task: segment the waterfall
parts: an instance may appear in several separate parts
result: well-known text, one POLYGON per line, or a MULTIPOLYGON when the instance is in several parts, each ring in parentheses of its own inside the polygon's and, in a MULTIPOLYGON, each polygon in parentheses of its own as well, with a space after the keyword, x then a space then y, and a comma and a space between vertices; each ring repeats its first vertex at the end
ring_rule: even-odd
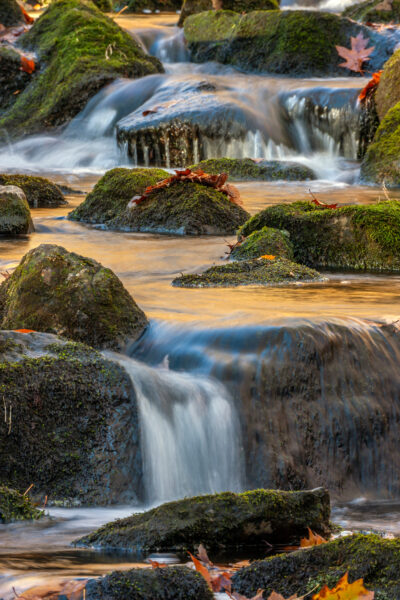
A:
POLYGON ((141 448, 143 460, 143 472, 146 500, 151 504, 194 495, 231 490, 242 491, 242 469, 240 425, 232 399, 224 386, 216 380, 168 370, 166 364, 157 368, 147 366, 135 360, 111 353, 106 353, 107 357, 118 361, 129 374, 136 393, 141 431, 141 448))

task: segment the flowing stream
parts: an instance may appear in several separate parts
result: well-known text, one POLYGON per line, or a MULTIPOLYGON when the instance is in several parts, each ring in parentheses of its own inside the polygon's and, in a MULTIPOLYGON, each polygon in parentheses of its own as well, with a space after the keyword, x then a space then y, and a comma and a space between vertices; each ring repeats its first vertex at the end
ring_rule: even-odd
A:
MULTIPOLYGON (((383 325, 399 318, 400 276, 330 272, 326 282, 275 288, 203 289, 193 290, 172 288, 171 280, 181 272, 197 271, 224 260, 227 240, 219 237, 190 238, 104 231, 66 220, 67 213, 84 199, 81 194, 69 194, 67 208, 31 210, 36 230, 31 236, 0 240, 0 269, 13 269, 27 251, 42 243, 55 243, 97 260, 114 271, 152 321, 144 337, 130 349, 129 356, 112 355, 129 373, 137 394, 142 438, 143 472, 147 506, 188 495, 266 485, 329 485, 336 497, 334 519, 347 528, 376 529, 400 535, 399 468, 395 461, 400 419, 399 335, 383 325), (316 421, 320 424, 321 446, 313 446, 306 433, 316 421), (311 457, 306 469, 297 469, 304 462, 304 446, 311 457), (328 472, 317 472, 322 459, 328 472), (267 423, 262 434, 260 422, 267 423)), ((311 182, 239 183, 245 209, 254 214, 268 205, 309 198, 309 187, 323 201, 343 203, 370 203, 383 196, 382 190, 359 186, 360 115, 356 99, 365 82, 362 78, 306 79, 248 75, 214 63, 191 65, 175 15, 122 16, 117 19, 148 51, 163 60, 166 73, 137 80, 119 80, 101 91, 61 134, 37 135, 12 144, 1 131, 0 170, 44 174, 76 190, 89 191, 104 171, 112 167, 161 163, 165 167, 171 166, 157 141, 152 145, 138 138, 137 144, 122 143, 118 131, 129 122, 139 122, 144 111, 162 105, 197 125, 187 143, 187 156, 220 156, 286 159, 312 167, 318 179, 311 182)), ((50 508, 51 519, 38 523, 0 526, 0 598, 7 600, 35 584, 61 578, 98 576, 115 568, 133 567, 134 559, 86 550, 71 550, 71 541, 104 523, 145 507, 50 508)), ((335 11, 350 4, 345 0, 300 3, 335 11)), ((284 8, 296 8, 295 3, 287 0, 284 8)))

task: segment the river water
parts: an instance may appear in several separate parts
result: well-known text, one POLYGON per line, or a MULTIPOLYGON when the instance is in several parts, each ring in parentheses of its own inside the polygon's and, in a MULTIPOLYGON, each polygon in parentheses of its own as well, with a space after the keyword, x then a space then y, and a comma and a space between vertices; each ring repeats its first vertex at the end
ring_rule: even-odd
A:
MULTIPOLYGON (((282 332, 283 345, 275 345, 271 357, 284 346, 289 356, 292 352, 286 332, 305 327, 311 336, 333 339, 338 327, 354 333, 354 345, 368 356, 361 369, 374 369, 374 352, 384 356, 388 366, 380 383, 388 403, 397 400, 398 383, 391 375, 399 361, 392 343, 371 330, 371 322, 391 322, 399 318, 400 276, 330 272, 326 282, 274 288, 204 289, 193 290, 173 288, 170 281, 179 274, 203 269, 224 260, 228 240, 220 237, 189 238, 149 234, 119 233, 106 231, 67 220, 66 215, 84 199, 82 194, 70 193, 66 208, 31 210, 36 230, 31 236, 0 240, 0 269, 12 270, 27 251, 42 243, 53 243, 95 259, 115 272, 152 322, 149 331, 128 357, 114 356, 129 371, 137 393, 143 437, 144 472, 148 506, 193 493, 245 488, 250 475, 240 431, 240 411, 235 391, 244 387, 227 372, 244 372, 265 362, 267 350, 258 348, 271 329, 282 332)), ((233 116, 248 129, 244 137, 201 140, 208 156, 279 158, 300 162, 314 169, 317 179, 310 182, 277 183, 259 182, 238 184, 246 210, 253 214, 269 205, 309 198, 309 189, 323 201, 344 204, 373 202, 385 196, 382 190, 358 185, 358 140, 359 114, 356 97, 366 81, 360 78, 300 79, 247 75, 216 64, 194 65, 189 63, 181 32, 175 27, 176 15, 118 16, 118 20, 146 49, 164 62, 166 73, 136 81, 119 80, 98 94, 61 135, 39 135, 11 145, 5 135, 0 148, 0 170, 43 174, 78 191, 88 192, 104 171, 115 166, 132 166, 135 157, 117 144, 115 125, 124 118, 175 98, 190 98, 202 111, 209 100, 198 87, 212 85, 217 103, 229 101, 234 107, 233 116)), ((0 597, 9 600, 32 586, 65 578, 98 576, 115 568, 129 568, 136 564, 130 557, 70 548, 71 541, 113 519, 144 509, 144 505, 101 508, 49 508, 51 519, 39 523, 0 525, 0 597)), ((400 536, 400 504, 396 499, 397 481, 392 481, 374 495, 362 479, 355 484, 352 500, 336 497, 333 518, 346 529, 377 530, 400 536)), ((351 352, 344 355, 343 382, 356 373, 351 352)), ((337 11, 350 3, 345 0, 326 0, 322 7, 337 11)), ((375 482, 377 468, 371 465, 365 477, 375 482)), ((297 7, 288 0, 286 8, 297 7)), ((400 199, 400 191, 390 195, 400 199)))

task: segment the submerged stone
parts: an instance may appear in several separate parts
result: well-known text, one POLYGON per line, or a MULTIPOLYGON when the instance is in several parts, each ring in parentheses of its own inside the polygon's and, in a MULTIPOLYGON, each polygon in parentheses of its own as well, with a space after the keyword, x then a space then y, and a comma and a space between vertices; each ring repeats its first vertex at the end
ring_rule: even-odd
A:
POLYGON ((13 489, 11 489, 3 485, 0 485, 0 523, 7 523, 15 521, 30 520, 35 520, 41 518, 44 513, 36 508, 35 507, 29 497, 13 489))
POLYGON ((173 280, 172 285, 179 287, 197 288, 206 287, 235 287, 243 285, 281 285, 299 282, 323 281, 324 279, 318 272, 303 265, 298 264, 284 258, 261 257, 255 259, 238 261, 212 267, 200 274, 189 274, 183 275, 173 280))
POLYGON ((289 260, 293 260, 293 249, 288 232, 268 227, 265 227, 252 233, 234 248, 231 253, 230 258, 237 260, 245 260, 258 258, 264 255, 273 255, 279 258, 284 258, 289 260))
POLYGON ((116 168, 107 172, 97 183, 92 192, 88 194, 84 202, 71 212, 68 217, 70 219, 80 221, 87 223, 106 224, 114 218, 119 216, 126 209, 127 205, 134 196, 141 196, 147 187, 155 184, 169 176, 169 172, 159 169, 150 169, 140 168, 134 169, 120 168, 116 168))
POLYGON ((239 494, 228 492, 185 499, 167 503, 144 513, 137 514, 108 524, 78 541, 78 545, 129 549, 145 553, 154 551, 193 550, 201 543, 209 550, 264 546, 266 542, 289 543, 300 539, 309 527, 323 535, 329 533, 330 501, 328 492, 321 488, 312 491, 290 492, 270 490, 257 490, 239 494))
POLYGON ((142 334, 148 324, 144 312, 139 308, 116 275, 96 261, 68 251, 57 245, 43 244, 25 254, 16 270, 0 285, 0 326, 4 329, 28 329, 59 334, 73 340, 87 343, 96 347, 123 348, 128 340, 135 340, 142 334))
POLYGON ((34 229, 33 223, 31 217, 29 207, 23 190, 13 185, 0 185, 0 234, 8 234, 10 235, 31 233, 34 229))
POLYGON ((14 104, 6 113, 0 121, 0 128, 6 128, 10 135, 16 136, 51 129, 64 124, 74 117, 101 88, 120 77, 135 78, 163 71, 162 66, 157 59, 146 54, 132 37, 98 9, 90 0, 55 0, 27 33, 21 38, 22 47, 36 53, 43 67, 31 75, 31 84, 18 97, 14 104))
POLYGON ((381 0, 366 0, 366 1, 354 4, 346 8, 342 14, 347 17, 365 23, 400 23, 400 0, 391 0, 389 3, 381 0))
POLYGON ((301 76, 355 75, 352 72, 339 66, 342 61, 336 49, 336 45, 350 47, 350 38, 361 33, 369 40, 368 46, 376 47, 368 64, 370 69, 374 71, 380 69, 394 49, 394 42, 364 26, 333 14, 323 12, 302 10, 286 11, 254 11, 243 16, 230 10, 205 12, 185 19, 184 30, 192 60, 199 63, 213 60, 226 64, 230 64, 244 71, 277 73, 301 76))
POLYGON ((245 222, 249 215, 242 207, 232 201, 221 191, 204 185, 185 181, 186 182, 176 182, 169 186, 153 190, 140 204, 127 208, 118 216, 109 223, 110 228, 126 231, 134 231, 175 234, 180 235, 229 235, 236 232, 239 227, 245 222))
POLYGON ((205 580, 201 574, 182 566, 157 569, 134 569, 127 571, 116 571, 102 578, 89 581, 85 588, 87 600, 121 600, 125 598, 132 600, 213 600, 214 597, 205 580))
POLYGON ((24 191, 27 201, 30 207, 34 208, 51 207, 57 207, 67 204, 59 187, 47 179, 42 177, 19 174, 0 174, 0 185, 5 186, 15 185, 24 191))
MULTIPOLYGON (((278 0, 222 0, 221 2, 223 10, 231 10, 240 13, 248 12, 256 10, 275 10, 279 9, 279 4, 278 0)), ((178 25, 183 26, 185 19, 190 15, 206 11, 209 11, 213 9, 213 4, 212 0, 184 0, 178 25)))
POLYGON ((231 180, 259 180, 266 181, 283 180, 290 181, 311 180, 316 179, 314 172, 309 168, 298 163, 287 161, 268 160, 256 161, 250 158, 242 159, 220 158, 213 158, 204 160, 194 166, 190 167, 193 170, 199 168, 210 174, 228 173, 231 180))
POLYGON ((362 271, 377 271, 400 272, 400 203, 396 201, 386 201, 368 205, 355 205, 345 206, 335 209, 324 209, 309 202, 300 202, 271 206, 252 217, 241 229, 241 234, 246 236, 266 226, 287 230, 290 234, 290 239, 294 249, 294 257, 296 261, 314 268, 323 268, 346 269, 362 271))
POLYGON ((0 394, 4 399, 4 417, 0 423, 0 482, 22 491, 26 489, 27 481, 34 484, 30 495, 42 501, 47 494, 50 502, 94 504, 125 503, 136 501, 141 492, 141 458, 136 399, 131 380, 122 367, 106 359, 98 352, 82 344, 69 342, 50 334, 0 331, 0 394))
POLYGON ((16 0, 1 0, 0 11, 0 24, 7 28, 15 26, 22 24, 24 20, 21 8, 16 0))
POLYGON ((376 600, 398 600, 400 593, 399 571, 400 567, 400 540, 387 540, 375 535, 355 535, 338 539, 316 547, 303 549, 289 554, 284 554, 255 562, 236 573, 232 578, 234 590, 250 598, 257 593, 257 589, 263 589, 265 599, 274 591, 286 597, 296 594, 300 597, 313 591, 318 592, 325 584, 332 588, 347 571, 351 582, 362 578, 367 590, 374 591, 376 600))

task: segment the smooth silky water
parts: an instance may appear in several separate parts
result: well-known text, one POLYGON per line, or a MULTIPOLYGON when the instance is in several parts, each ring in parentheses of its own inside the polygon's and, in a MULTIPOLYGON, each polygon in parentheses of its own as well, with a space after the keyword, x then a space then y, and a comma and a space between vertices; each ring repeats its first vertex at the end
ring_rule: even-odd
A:
MULTIPOLYGON (((171 287, 171 280, 181 273, 201 270, 226 259, 227 243, 234 237, 183 237, 112 232, 66 220, 66 216, 85 196, 70 193, 67 208, 31 210, 36 230, 31 236, 0 240, 0 270, 12 270, 27 251, 42 243, 53 243, 97 260, 115 272, 151 320, 151 327, 142 340, 130 349, 129 356, 107 355, 124 365, 132 379, 137 396, 142 433, 143 464, 147 506, 187 495, 230 489, 236 491, 246 488, 246 467, 236 393, 242 384, 233 376, 258 367, 268 354, 270 331, 304 326, 317 335, 333 338, 336 326, 352 329, 359 348, 365 348, 373 366, 373 352, 386 357, 389 368, 395 369, 399 358, 385 337, 372 343, 370 321, 391 322, 399 317, 400 277, 376 274, 328 273, 328 282, 273 288, 208 289, 188 290, 171 287)), ((319 180, 299 183, 238 183, 245 208, 252 214, 271 204, 308 199, 310 190, 323 201, 344 204, 373 202, 385 196, 383 190, 358 186, 357 140, 358 112, 356 98, 365 81, 359 78, 301 79, 247 75, 217 64, 190 65, 180 29, 175 27, 176 15, 122 15, 117 19, 146 50, 163 60, 167 73, 135 81, 119 80, 99 93, 60 135, 38 135, 13 144, 0 132, 0 170, 42 174, 87 194, 104 171, 115 166, 132 166, 132 158, 116 143, 115 124, 127 115, 181 94, 192 94, 199 82, 212 83, 219 97, 232 99, 250 131, 244 140, 220 143, 204 140, 209 155, 295 160, 313 168, 319 180), (310 100, 329 109, 321 121, 307 107, 310 100)), ((48 508, 50 518, 38 523, 0 525, 0 597, 8 600, 32 586, 74 577, 94 577, 118 568, 124 569, 136 566, 135 557, 71 548, 72 541, 106 522, 145 509, 145 505, 132 507, 83 508, 48 508)), ((380 530, 400 536, 400 502, 366 495, 334 506, 333 518, 347 529, 380 530)), ((286 0, 284 8, 302 7, 341 10, 350 3, 345 0, 296 3, 286 0)), ((396 394, 395 385, 382 380, 387 399, 396 394)), ((400 198, 400 192, 390 192, 392 198, 400 198)))

